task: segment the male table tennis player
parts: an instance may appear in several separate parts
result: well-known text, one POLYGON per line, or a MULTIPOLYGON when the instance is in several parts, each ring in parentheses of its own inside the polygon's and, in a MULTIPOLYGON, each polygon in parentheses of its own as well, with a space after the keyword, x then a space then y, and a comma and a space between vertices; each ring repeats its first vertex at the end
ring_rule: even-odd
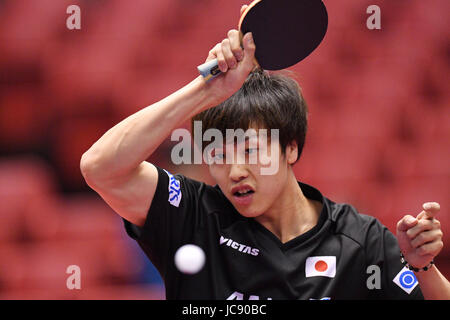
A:
MULTIPOLYGON (((432 262, 443 246, 440 224, 435 217, 440 209, 437 203, 425 203, 417 216, 406 215, 397 224, 397 238, 374 218, 360 214, 350 205, 333 203, 313 187, 297 181, 291 167, 300 157, 305 137, 307 109, 296 82, 284 76, 271 75, 254 67, 255 46, 250 33, 244 35, 241 49, 238 30, 231 30, 226 38, 209 52, 207 61, 217 57, 222 75, 208 83, 200 76, 168 97, 130 116, 106 132, 82 157, 80 167, 87 182, 123 218, 128 234, 136 240, 160 273, 165 283, 166 299, 450 299, 450 284, 432 262), (245 142, 245 154, 234 153, 231 163, 209 164, 209 170, 217 185, 210 186, 181 175, 174 175, 145 161, 177 126, 194 117, 203 122, 203 130, 215 127, 221 129, 279 129, 279 139, 269 142, 268 148, 276 147, 280 152, 270 160, 279 167, 274 174, 262 175, 260 169, 265 165, 237 162, 240 155, 247 160, 261 147, 249 148, 249 140, 245 142), (204 250, 207 259, 204 267, 196 274, 183 274, 174 265, 174 256, 177 249, 187 243, 196 244, 204 250), (373 274, 374 266, 380 269, 379 279, 368 279, 373 274)), ((223 154, 213 154, 217 159, 227 157, 227 147, 238 149, 234 142, 225 141, 223 154)))

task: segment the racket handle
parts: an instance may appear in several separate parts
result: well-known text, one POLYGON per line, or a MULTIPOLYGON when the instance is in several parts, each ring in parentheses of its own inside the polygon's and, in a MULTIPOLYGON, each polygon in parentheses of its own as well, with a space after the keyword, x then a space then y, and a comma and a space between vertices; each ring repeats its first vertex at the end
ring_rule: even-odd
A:
POLYGON ((214 78, 221 74, 221 72, 219 68, 217 59, 215 59, 198 66, 197 68, 199 72, 204 78, 206 82, 208 82, 214 78))

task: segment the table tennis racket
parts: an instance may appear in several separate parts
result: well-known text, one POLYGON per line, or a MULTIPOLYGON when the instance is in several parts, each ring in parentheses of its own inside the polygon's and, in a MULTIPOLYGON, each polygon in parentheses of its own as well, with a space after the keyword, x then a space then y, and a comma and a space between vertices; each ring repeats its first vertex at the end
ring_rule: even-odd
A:
MULTIPOLYGON (((328 15, 325 6, 321 0, 255 0, 245 9, 240 18, 238 27, 241 37, 248 32, 252 33, 256 48, 255 57, 260 67, 267 70, 280 70, 291 66, 299 62, 308 56, 316 49, 323 39, 326 33, 328 25, 328 15)), ((198 66, 198 70, 207 82, 221 74, 216 58, 202 65, 198 66)))

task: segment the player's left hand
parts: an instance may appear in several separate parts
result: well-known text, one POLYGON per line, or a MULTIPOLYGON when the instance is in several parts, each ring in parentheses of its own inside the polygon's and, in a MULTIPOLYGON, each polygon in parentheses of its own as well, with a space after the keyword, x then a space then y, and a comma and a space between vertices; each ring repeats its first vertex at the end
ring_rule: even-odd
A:
POLYGON ((404 216, 397 224, 397 239, 401 250, 407 262, 412 266, 419 269, 428 265, 433 259, 442 250, 443 246, 442 238, 443 234, 440 223, 435 217, 440 209, 440 205, 435 202, 428 202, 423 204, 423 211, 419 213, 416 218, 410 215, 404 216))

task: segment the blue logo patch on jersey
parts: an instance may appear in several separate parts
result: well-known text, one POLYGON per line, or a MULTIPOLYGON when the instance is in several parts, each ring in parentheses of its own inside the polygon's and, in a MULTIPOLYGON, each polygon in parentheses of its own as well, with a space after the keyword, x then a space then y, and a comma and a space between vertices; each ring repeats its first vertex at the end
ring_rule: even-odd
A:
POLYGON ((170 204, 178 208, 182 197, 180 182, 174 178, 174 176, 168 172, 169 171, 164 170, 167 174, 169 178, 169 183, 168 188, 169 196, 168 200, 170 204))
POLYGON ((394 284, 395 283, 403 290, 407 293, 410 294, 418 284, 418 281, 415 275, 412 271, 405 267, 396 275, 396 276, 393 280, 394 284))

